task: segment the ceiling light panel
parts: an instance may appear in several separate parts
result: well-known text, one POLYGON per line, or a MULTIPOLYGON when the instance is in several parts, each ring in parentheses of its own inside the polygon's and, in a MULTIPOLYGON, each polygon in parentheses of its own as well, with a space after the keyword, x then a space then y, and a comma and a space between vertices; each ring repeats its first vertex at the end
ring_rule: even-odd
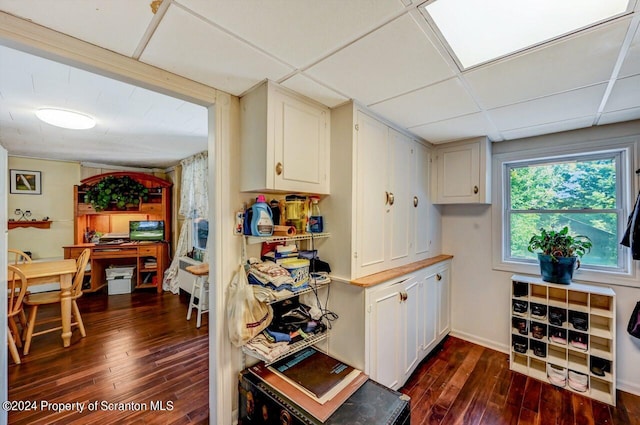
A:
POLYGON ((463 68, 469 68, 545 42, 566 34, 582 29, 625 13, 628 8, 628 0, 538 0, 533 2, 529 0, 435 0, 423 6, 429 19, 435 24, 463 68))

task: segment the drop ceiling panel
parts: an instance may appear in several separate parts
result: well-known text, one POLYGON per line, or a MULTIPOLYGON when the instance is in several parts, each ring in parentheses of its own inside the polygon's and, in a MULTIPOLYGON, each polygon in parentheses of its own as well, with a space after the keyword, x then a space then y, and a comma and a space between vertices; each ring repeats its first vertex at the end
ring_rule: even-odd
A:
POLYGON ((372 30, 399 13, 405 8, 400 0, 375 1, 367 0, 331 1, 283 1, 261 0, 233 2, 223 1, 180 0, 181 4, 233 33, 286 62, 298 68, 306 66, 372 30))
POLYGON ((295 74, 295 75, 282 82, 282 85, 292 90, 315 100, 331 108, 339 105, 347 101, 348 98, 318 83, 302 74, 295 74))
POLYGON ((0 0, 0 9, 57 31, 105 48, 128 56, 132 55, 154 16, 149 5, 150 1, 112 0, 65 0, 64 3, 47 0, 32 0, 26 1, 0 0))
POLYGON ((491 124, 486 118, 483 113, 476 113, 419 126, 408 129, 413 133, 435 144, 487 135, 492 140, 498 140, 499 136, 491 124))
POLYGON ((614 123, 627 121, 640 119, 640 107, 635 107, 629 109, 606 113, 602 114, 598 122, 599 125, 602 125, 614 123))
POLYGON ((636 31, 628 50, 625 56, 624 61, 619 72, 618 77, 626 77, 631 75, 640 74, 640 27, 636 27, 636 31))
POLYGON ((609 112, 631 108, 638 106, 638 102, 640 98, 640 75, 635 75, 635 76, 619 79, 615 83, 603 111, 605 112, 609 112))
POLYGON ((179 7, 171 5, 141 56, 141 61, 192 79, 238 96, 265 78, 277 80, 294 70, 251 46, 226 33, 179 7))
POLYGON ((326 82, 329 86, 366 104, 372 104, 452 77, 453 73, 439 52, 410 15, 404 15, 384 26, 310 68, 305 72, 320 81, 326 82))
POLYGON ((517 129, 503 132, 502 133, 506 140, 537 136, 552 133, 572 130, 582 128, 590 127, 593 122, 593 117, 590 116, 581 118, 570 120, 544 124, 542 125, 517 129))
POLYGON ((466 72, 464 77, 478 96, 479 100, 484 107, 489 109, 569 90, 604 82, 609 80, 629 24, 629 17, 596 28, 528 52, 511 57, 501 61, 466 72))
POLYGON ((370 106, 372 110, 405 127, 412 127, 458 116, 465 115, 479 111, 478 106, 465 89, 458 78, 453 78, 446 81, 432 85, 392 99, 370 106))
POLYGON ((606 83, 594 86, 563 93, 499 108, 493 109, 488 112, 496 126, 501 131, 534 126, 588 116, 594 119, 606 89, 606 83))

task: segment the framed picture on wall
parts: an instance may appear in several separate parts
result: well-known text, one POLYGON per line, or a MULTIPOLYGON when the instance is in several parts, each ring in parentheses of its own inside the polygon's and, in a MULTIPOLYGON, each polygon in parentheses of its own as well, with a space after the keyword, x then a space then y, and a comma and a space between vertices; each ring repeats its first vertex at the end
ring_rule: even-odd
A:
POLYGON ((41 195, 41 171, 31 171, 10 169, 10 194, 26 194, 41 195))

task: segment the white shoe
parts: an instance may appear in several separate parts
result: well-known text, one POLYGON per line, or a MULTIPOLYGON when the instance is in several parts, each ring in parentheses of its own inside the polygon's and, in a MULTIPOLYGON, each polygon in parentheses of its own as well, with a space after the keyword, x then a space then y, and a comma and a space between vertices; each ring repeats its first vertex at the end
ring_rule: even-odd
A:
POLYGON ((568 375, 568 381, 569 387, 579 392, 586 392, 588 388, 588 379, 587 375, 569 370, 568 375))
POLYGON ((560 387, 565 387, 567 378, 567 369, 554 366, 550 364, 547 364, 547 374, 549 382, 553 385, 560 387))

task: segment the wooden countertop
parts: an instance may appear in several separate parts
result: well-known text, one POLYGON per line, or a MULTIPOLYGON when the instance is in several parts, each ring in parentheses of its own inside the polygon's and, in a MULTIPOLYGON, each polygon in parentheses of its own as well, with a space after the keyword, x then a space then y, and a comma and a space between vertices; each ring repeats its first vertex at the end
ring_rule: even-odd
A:
POLYGON ((412 263, 399 267, 387 270, 350 281, 350 284, 366 288, 366 287, 370 287, 412 272, 453 258, 453 255, 440 255, 412 263))

